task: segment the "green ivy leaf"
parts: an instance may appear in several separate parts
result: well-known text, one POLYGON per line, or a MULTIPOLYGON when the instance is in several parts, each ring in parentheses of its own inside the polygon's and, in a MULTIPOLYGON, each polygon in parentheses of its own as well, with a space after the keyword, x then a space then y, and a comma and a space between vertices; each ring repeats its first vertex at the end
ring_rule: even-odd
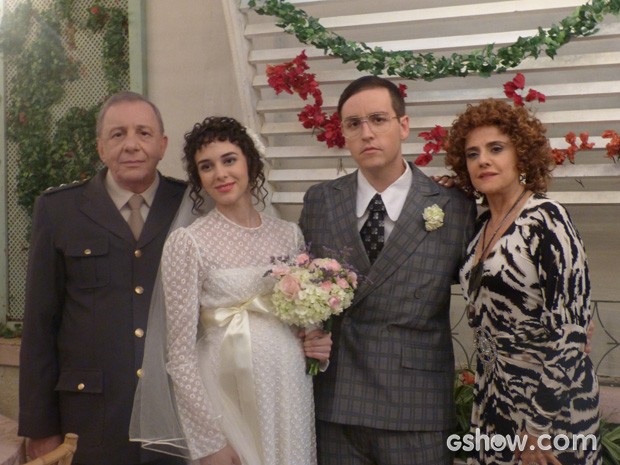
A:
POLYGON ((595 0, 576 9, 571 15, 560 22, 560 26, 553 25, 547 32, 540 27, 536 36, 518 39, 515 43, 494 52, 493 44, 488 45, 482 50, 474 51, 467 55, 453 54, 450 59, 443 57, 436 59, 432 54, 422 55, 414 55, 409 51, 386 52, 380 49, 371 49, 366 44, 349 41, 334 33, 326 30, 319 21, 285 0, 265 0, 258 6, 256 0, 251 0, 248 5, 259 14, 273 16, 278 19, 276 24, 288 33, 293 34, 304 44, 313 45, 328 54, 339 57, 343 62, 355 61, 358 70, 377 75, 383 73, 409 79, 417 79, 422 78, 429 81, 450 76, 465 76, 471 73, 477 73, 482 76, 488 76, 493 72, 503 72, 518 65, 528 57, 538 58, 542 52, 552 58, 556 56, 558 50, 575 36, 585 36, 595 34, 599 22, 608 14, 620 14, 620 0, 595 0))

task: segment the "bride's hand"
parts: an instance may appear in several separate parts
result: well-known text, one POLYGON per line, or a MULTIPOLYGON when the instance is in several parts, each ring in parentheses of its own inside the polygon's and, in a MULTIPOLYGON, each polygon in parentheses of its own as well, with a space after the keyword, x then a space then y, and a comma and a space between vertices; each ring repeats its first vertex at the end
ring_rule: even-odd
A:
POLYGON ((309 358, 313 358, 323 362, 329 360, 332 344, 331 333, 326 333, 319 329, 315 329, 309 332, 305 332, 301 333, 301 337, 303 337, 303 345, 305 356, 309 358))
POLYGON ((230 445, 226 445, 224 448, 217 452, 206 457, 200 458, 200 465, 241 465, 241 461, 238 455, 235 451, 230 445))

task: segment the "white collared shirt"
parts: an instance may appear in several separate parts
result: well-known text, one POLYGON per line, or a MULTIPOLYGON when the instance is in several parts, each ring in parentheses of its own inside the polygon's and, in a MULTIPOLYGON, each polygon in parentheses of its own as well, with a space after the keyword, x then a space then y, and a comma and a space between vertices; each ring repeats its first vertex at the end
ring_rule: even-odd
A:
MULTIPOLYGON (((398 179, 382 192, 379 193, 386 208, 386 214, 384 225, 384 230, 386 243, 402 211, 408 193, 411 187, 412 177, 412 172, 408 163, 404 162, 405 166, 405 171, 398 179)), ((371 185, 359 169, 358 171, 357 180, 356 214, 358 218, 358 230, 361 230, 368 216, 368 205, 373 197, 378 193, 371 185)))
MULTIPOLYGON (((122 188, 114 179, 108 170, 105 180, 105 187, 113 202, 125 220, 125 221, 129 221, 130 209, 127 203, 128 201, 134 193, 122 188)), ((145 222, 153 202, 160 181, 159 176, 158 172, 154 181, 145 191, 140 194, 145 199, 140 209, 141 214, 145 222)))

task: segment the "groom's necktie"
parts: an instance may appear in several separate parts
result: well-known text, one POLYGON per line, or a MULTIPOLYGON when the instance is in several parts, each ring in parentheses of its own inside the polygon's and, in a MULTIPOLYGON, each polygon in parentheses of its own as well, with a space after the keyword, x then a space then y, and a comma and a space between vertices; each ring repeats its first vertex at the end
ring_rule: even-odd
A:
POLYGON ((360 231, 361 238, 370 261, 372 265, 384 246, 385 236, 384 230, 385 206, 379 193, 375 194, 368 206, 369 214, 367 219, 360 231))

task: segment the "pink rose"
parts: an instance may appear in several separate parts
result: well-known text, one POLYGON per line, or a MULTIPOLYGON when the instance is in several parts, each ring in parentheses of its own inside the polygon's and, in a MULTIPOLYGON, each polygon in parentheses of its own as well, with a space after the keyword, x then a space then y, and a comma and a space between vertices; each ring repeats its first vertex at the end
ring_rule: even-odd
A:
POLYGON ((290 267, 284 264, 276 264, 271 270, 271 276, 276 277, 281 277, 289 274, 290 272, 290 267))
POLYGON ((346 279, 342 278, 338 278, 335 283, 343 289, 346 289, 350 287, 349 284, 346 279))
POLYGON ((341 265, 336 260, 328 258, 320 258, 312 260, 310 267, 313 268, 321 268, 330 271, 337 272, 342 269, 341 265))
POLYGON ((333 296, 328 299, 328 303, 329 305, 332 309, 336 309, 340 306, 341 302, 340 298, 336 296, 333 296))
POLYGON ((357 287, 358 279, 358 277, 356 273, 352 271, 349 271, 347 274, 347 278, 351 283, 352 287, 355 288, 357 287))
POLYGON ((301 254, 297 256, 296 262, 297 266, 302 266, 306 265, 310 262, 310 258, 308 254, 304 253, 301 254))
POLYGON ((320 288, 323 290, 328 292, 331 291, 332 285, 332 283, 328 281, 325 281, 320 284, 320 288))
POLYGON ((342 268, 339 262, 333 259, 326 259, 324 263, 323 264, 323 268, 327 269, 328 270, 336 272, 341 270, 342 268))
POLYGON ((278 286, 281 291, 287 298, 292 299, 296 299, 298 294, 301 289, 300 283, 297 278, 291 275, 285 275, 279 282, 278 286))

